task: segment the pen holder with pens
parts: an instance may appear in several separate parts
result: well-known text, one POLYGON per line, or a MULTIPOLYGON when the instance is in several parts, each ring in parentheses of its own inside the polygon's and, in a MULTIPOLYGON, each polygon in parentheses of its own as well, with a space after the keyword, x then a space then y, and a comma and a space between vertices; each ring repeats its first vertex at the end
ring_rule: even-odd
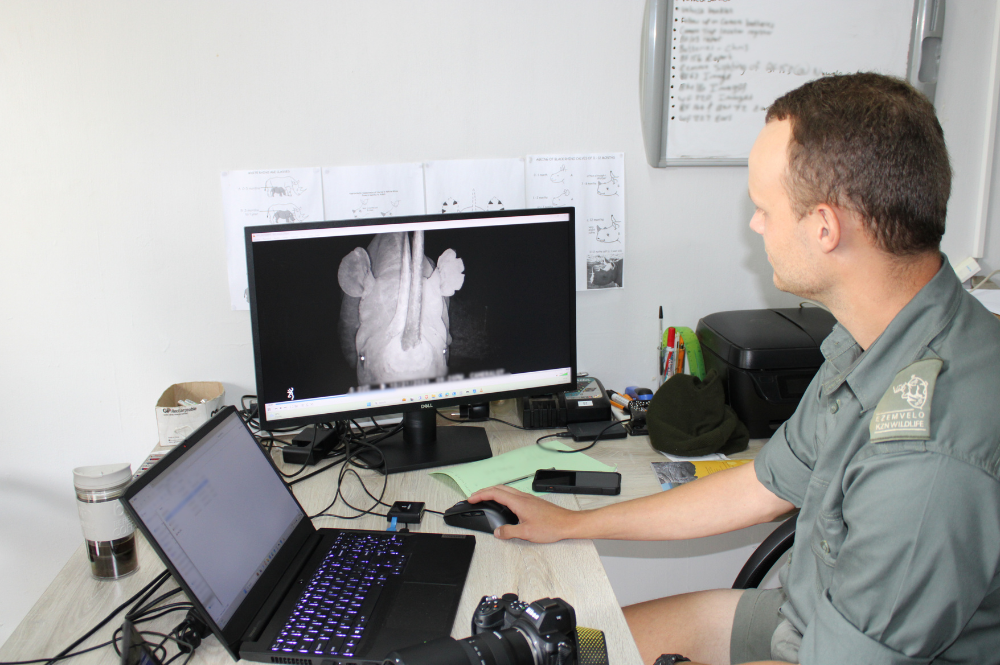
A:
POLYGON ((669 327, 662 335, 660 342, 658 377, 660 385, 676 374, 684 374, 685 361, 691 375, 700 378, 705 378, 705 367, 700 344, 696 334, 693 330, 687 327, 669 327))

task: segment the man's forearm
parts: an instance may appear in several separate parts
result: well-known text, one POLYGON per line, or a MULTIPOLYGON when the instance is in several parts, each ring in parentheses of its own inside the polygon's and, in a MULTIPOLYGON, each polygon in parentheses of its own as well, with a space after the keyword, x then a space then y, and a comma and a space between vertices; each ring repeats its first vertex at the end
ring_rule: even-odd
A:
POLYGON ((678 540, 719 534, 771 520, 794 510, 794 506, 773 494, 757 480, 752 463, 710 475, 667 491, 593 510, 580 511, 574 514, 570 538, 643 540, 678 540))

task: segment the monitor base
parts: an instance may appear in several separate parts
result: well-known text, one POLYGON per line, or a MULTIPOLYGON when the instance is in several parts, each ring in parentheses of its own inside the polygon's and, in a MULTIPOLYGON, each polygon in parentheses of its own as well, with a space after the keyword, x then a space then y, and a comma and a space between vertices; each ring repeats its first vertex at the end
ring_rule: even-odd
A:
POLYGON ((485 428, 472 426, 455 426, 435 427, 433 410, 419 414, 404 414, 404 430, 376 444, 385 459, 385 467, 382 467, 382 458, 372 450, 361 450, 357 456, 367 464, 387 474, 470 462, 490 458, 492 454, 485 428))

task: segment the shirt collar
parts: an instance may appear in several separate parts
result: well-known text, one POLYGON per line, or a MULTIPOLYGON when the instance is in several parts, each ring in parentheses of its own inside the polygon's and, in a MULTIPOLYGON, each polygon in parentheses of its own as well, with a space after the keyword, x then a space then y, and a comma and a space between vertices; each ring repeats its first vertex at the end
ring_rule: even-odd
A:
POLYGON ((835 369, 835 374, 822 384, 822 394, 830 394, 846 381, 862 406, 862 413, 874 408, 899 370, 921 358, 927 345, 945 328, 954 316, 961 301, 962 286, 945 255, 941 254, 942 264, 935 276, 907 303, 870 347, 863 352, 848 331, 839 322, 821 346, 822 353, 835 369))

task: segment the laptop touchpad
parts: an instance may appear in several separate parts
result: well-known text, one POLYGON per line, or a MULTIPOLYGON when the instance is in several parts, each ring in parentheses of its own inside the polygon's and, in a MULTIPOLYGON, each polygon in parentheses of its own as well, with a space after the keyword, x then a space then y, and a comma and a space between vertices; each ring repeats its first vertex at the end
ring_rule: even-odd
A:
POLYGON ((380 635, 363 657, 368 658, 380 658, 397 649, 450 635, 454 621, 454 613, 460 599, 462 588, 457 586, 411 582, 403 582, 389 609, 380 635))

